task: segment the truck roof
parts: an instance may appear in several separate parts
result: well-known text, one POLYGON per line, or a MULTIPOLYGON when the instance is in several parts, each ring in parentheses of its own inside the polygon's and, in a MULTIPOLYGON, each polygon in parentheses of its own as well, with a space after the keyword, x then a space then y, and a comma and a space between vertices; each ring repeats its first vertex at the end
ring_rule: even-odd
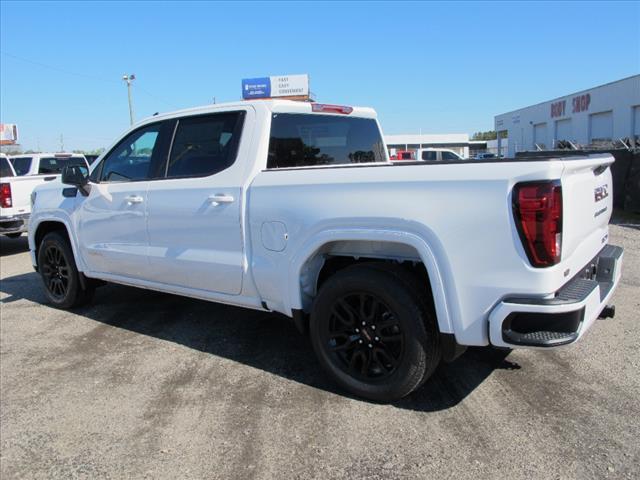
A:
POLYGON ((28 153, 13 155, 12 154, 11 158, 23 158, 46 157, 56 157, 60 158, 79 157, 84 157, 84 155, 79 153, 57 152, 50 152, 52 153, 44 152, 39 152, 37 153, 28 153))
POLYGON ((250 106, 257 110, 262 109, 267 109, 274 113, 313 113, 352 117, 369 118, 376 119, 377 115, 374 109, 367 107, 347 106, 353 110, 348 114, 327 111, 321 112, 312 112, 313 105, 334 105, 317 102, 308 102, 280 99, 266 99, 262 100, 247 100, 232 102, 213 104, 196 107, 158 114, 144 119, 137 123, 142 124, 151 121, 197 114, 213 113, 217 111, 250 106))

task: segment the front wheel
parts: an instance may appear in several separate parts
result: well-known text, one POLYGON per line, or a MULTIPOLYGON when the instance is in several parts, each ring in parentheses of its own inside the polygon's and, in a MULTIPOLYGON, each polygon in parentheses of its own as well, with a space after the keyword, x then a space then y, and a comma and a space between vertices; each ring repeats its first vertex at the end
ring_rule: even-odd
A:
POLYGON ((420 386, 436 368, 440 360, 440 350, 438 330, 434 320, 426 309, 415 288, 411 288, 402 278, 390 271, 365 265, 357 265, 340 271, 326 281, 315 299, 310 321, 310 331, 312 344, 320 362, 325 369, 343 388, 356 395, 376 401, 389 402, 404 397, 420 386))
POLYGON ((55 307, 66 309, 82 305, 90 301, 95 290, 91 287, 83 288, 80 281, 80 274, 77 269, 74 257, 68 239, 58 232, 51 232, 44 237, 38 249, 38 267, 44 284, 46 296, 55 307))

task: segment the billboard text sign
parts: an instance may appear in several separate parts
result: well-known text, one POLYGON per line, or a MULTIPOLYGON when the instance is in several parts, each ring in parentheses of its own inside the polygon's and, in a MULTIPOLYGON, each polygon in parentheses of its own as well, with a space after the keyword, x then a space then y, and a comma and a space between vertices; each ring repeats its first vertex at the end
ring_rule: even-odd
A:
POLYGON ((243 99, 262 98, 270 98, 294 96, 309 96, 309 79, 307 74, 301 75, 292 75, 276 76, 247 79, 242 79, 242 87, 243 99))

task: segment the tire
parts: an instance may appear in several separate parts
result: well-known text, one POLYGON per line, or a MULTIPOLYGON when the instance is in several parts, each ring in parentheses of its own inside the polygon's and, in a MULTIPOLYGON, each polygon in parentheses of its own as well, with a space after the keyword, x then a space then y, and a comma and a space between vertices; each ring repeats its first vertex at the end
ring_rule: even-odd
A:
POLYGON ((414 390, 420 388, 434 372, 441 362, 442 354, 440 343, 440 333, 435 312, 435 308, 429 286, 428 290, 420 283, 424 281, 415 273, 404 268, 400 265, 396 263, 386 262, 368 262, 361 264, 362 266, 388 272, 393 275, 409 289, 414 297, 420 305, 424 317, 426 330, 431 333, 428 337, 429 343, 426 348, 436 353, 438 360, 433 365, 431 369, 426 369, 423 377, 414 390))
POLYGON ((417 289, 408 284, 408 278, 395 270, 369 264, 351 266, 336 273, 323 284, 313 304, 310 322, 310 335, 314 350, 322 366, 342 388, 355 395, 379 402, 390 402, 404 397, 420 386, 433 372, 440 362, 440 349, 438 329, 417 289))
POLYGON ((67 238, 58 232, 51 232, 44 237, 38 248, 38 267, 43 282, 45 293, 50 303, 57 308, 67 309, 87 304, 93 297, 94 289, 91 285, 83 289, 71 247, 67 238))
POLYGON ((14 239, 18 238, 22 236, 22 232, 18 232, 14 233, 12 233, 4 234, 9 238, 14 239))

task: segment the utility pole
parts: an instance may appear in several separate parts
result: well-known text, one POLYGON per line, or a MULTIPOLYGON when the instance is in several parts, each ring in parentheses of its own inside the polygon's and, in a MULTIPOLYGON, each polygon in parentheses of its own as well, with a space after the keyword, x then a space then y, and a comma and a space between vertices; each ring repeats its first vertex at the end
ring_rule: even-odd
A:
POLYGON ((134 121, 134 117, 132 100, 131 85, 133 80, 135 80, 135 74, 128 74, 130 75, 124 74, 126 75, 123 75, 122 79, 126 82, 128 91, 128 98, 130 118, 130 124, 133 125, 134 121))
POLYGON ((60 152, 64 152, 64 143, 63 134, 60 134, 60 152))

